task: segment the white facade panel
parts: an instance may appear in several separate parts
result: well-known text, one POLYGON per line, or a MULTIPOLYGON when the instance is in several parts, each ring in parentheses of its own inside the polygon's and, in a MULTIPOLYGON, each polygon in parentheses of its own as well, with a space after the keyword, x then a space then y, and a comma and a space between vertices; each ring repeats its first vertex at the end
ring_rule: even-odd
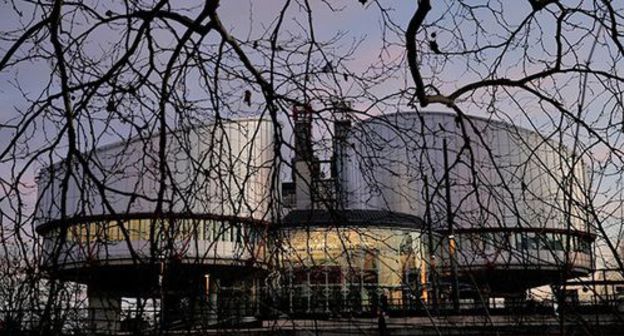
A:
MULTIPOLYGON (((223 122, 168 134, 166 152, 167 171, 163 207, 163 213, 186 212, 250 218, 271 221, 273 213, 269 207, 273 188, 274 157, 273 126, 269 121, 254 119, 223 122)), ((38 222, 43 223, 60 219, 64 208, 66 218, 116 214, 151 213, 155 211, 160 187, 159 158, 159 137, 137 139, 99 149, 82 156, 88 161, 89 173, 85 171, 80 163, 74 162, 67 186, 66 201, 63 206, 63 183, 67 170, 63 163, 56 164, 41 174, 38 183, 40 202, 37 211, 38 222)))
POLYGON ((571 167, 568 150, 553 141, 545 140, 538 134, 506 124, 468 117, 464 119, 464 129, 456 120, 454 115, 438 113, 404 113, 369 119, 353 129, 349 137, 352 146, 347 160, 351 164, 341 182, 346 190, 350 208, 357 208, 395 211, 425 217, 426 199, 432 200, 429 204, 433 222, 438 229, 446 227, 446 182, 443 153, 443 139, 447 139, 450 191, 455 228, 504 228, 517 227, 567 229, 567 222, 571 222, 573 230, 588 232, 587 222, 581 207, 587 202, 583 196, 586 185, 581 160, 571 167), (426 179, 428 186, 423 186, 426 179), (428 187, 429 194, 424 194, 428 187))

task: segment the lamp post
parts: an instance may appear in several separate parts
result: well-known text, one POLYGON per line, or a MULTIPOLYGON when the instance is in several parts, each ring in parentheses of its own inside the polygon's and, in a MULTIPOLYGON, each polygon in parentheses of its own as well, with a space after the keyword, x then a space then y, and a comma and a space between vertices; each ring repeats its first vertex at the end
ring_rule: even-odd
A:
POLYGON ((446 206, 448 230, 447 229, 449 244, 449 254, 451 270, 451 278, 453 306, 455 312, 459 312, 459 295, 456 259, 456 251, 454 231, 453 221, 454 222, 451 203, 450 176, 447 147, 447 140, 443 139, 443 150, 444 172, 445 180, 446 202, 446 206))
POLYGON ((165 257, 163 254, 159 254, 158 259, 158 266, 159 264, 158 272, 159 270, 158 279, 158 284, 160 293, 160 329, 162 332, 165 328, 165 285, 164 281, 165 269, 165 257))

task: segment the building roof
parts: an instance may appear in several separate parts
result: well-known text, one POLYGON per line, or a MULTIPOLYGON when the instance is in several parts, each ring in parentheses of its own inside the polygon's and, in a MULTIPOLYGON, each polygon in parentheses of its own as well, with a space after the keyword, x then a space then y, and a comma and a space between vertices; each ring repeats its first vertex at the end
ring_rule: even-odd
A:
POLYGON ((278 223, 274 226, 278 228, 303 227, 354 227, 352 226, 365 227, 377 226, 382 227, 395 227, 417 229, 422 229, 425 225, 420 217, 402 213, 379 210, 356 210, 352 209, 348 210, 337 210, 316 209, 312 210, 293 210, 278 223))

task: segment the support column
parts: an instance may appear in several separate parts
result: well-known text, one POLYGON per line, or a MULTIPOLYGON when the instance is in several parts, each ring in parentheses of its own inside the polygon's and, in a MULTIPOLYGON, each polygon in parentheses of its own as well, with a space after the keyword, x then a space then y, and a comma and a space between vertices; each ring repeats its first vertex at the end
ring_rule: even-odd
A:
POLYGON ((110 291, 97 290, 89 287, 88 291, 89 315, 89 328, 93 334, 112 334, 118 331, 120 324, 121 302, 121 298, 110 291))
POLYGON ((252 278, 241 281, 242 295, 242 301, 239 305, 240 309, 239 308, 241 318, 240 322, 245 323, 251 323, 256 321, 256 303, 258 302, 256 286, 256 279, 252 278))
POLYGON ((219 279, 213 277, 209 275, 205 275, 206 282, 207 296, 208 310, 207 319, 208 325, 214 325, 218 323, 218 290, 220 286, 219 279))

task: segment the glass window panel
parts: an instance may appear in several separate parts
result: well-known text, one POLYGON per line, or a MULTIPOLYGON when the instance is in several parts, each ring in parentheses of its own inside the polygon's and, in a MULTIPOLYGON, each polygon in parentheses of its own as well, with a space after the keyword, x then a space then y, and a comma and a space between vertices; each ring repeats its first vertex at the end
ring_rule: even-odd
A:
POLYGON ((539 247, 538 239, 535 232, 530 232, 528 234, 527 232, 527 237, 529 249, 537 250, 539 247))
POLYGON ((75 227, 69 227, 67 231, 67 241, 71 242, 75 242, 76 240, 76 238, 75 227))
POLYGON ((213 233, 213 235, 212 236, 214 241, 216 241, 221 240, 221 236, 220 238, 221 232, 221 224, 220 222, 215 220, 216 221, 212 221, 213 233))
POLYGON ((524 245, 523 234, 520 232, 516 232, 515 235, 515 245, 517 249, 526 249, 526 247, 524 245))
POLYGON ((83 223, 85 224, 81 224, 83 232, 83 242, 85 243, 89 243, 92 241, 94 241, 92 237, 93 233, 93 229, 91 227, 91 223, 83 223))
POLYGON ((122 227, 119 225, 124 225, 123 222, 114 221, 116 222, 112 222, 113 234, 114 232, 115 239, 116 241, 120 241, 125 239, 125 238, 122 232, 122 227))
POLYGON ((176 230, 176 235, 177 235, 179 239, 186 239, 188 235, 188 220, 184 219, 180 219, 182 220, 178 220, 175 224, 177 225, 176 230))
POLYGON ((214 222, 211 220, 206 220, 204 221, 205 229, 205 239, 210 241, 214 240, 214 222))
POLYGON ((219 240, 222 241, 227 241, 229 232, 227 223, 223 222, 219 222, 218 227, 219 225, 219 240))
POLYGON ((536 238, 535 233, 531 232, 522 232, 524 233, 520 233, 521 240, 520 245, 524 250, 534 250, 538 249, 538 242, 536 238))
POLYGON ((242 235, 242 231, 240 225, 236 225, 235 228, 236 234, 235 232, 236 238, 236 243, 241 244, 243 240, 242 235))
POLYGON ((565 250, 564 249, 564 243, 563 238, 561 234, 553 234, 552 246, 554 250, 561 251, 565 250))
POLYGON ((552 249, 551 244, 552 246, 552 234, 550 233, 544 233, 546 234, 539 233, 541 234, 537 234, 537 245, 538 243, 540 249, 545 250, 550 250, 552 249))
POLYGON ((139 220, 131 220, 132 232, 132 240, 140 240, 141 238, 141 221, 139 220))
POLYGON ((139 230, 140 239, 143 240, 149 240, 150 238, 150 229, 153 222, 154 221, 146 219, 144 220, 139 220, 139 230))
POLYGON ((106 224, 107 226, 107 239, 110 241, 115 241, 122 240, 118 237, 120 236, 119 230, 119 227, 116 222, 111 221, 106 224))

